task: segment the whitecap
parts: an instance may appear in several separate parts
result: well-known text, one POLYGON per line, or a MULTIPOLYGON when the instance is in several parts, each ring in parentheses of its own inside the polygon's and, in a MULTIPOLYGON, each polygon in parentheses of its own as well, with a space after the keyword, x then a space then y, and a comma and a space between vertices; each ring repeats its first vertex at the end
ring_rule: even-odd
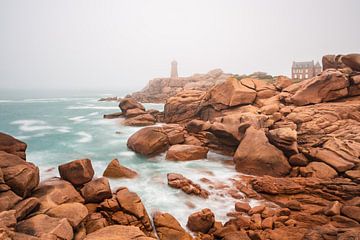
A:
POLYGON ((94 116, 99 115, 99 112, 93 112, 87 115, 88 116, 94 116))
POLYGON ((86 105, 82 105, 78 106, 70 106, 65 109, 74 110, 88 109, 105 110, 118 110, 118 107, 112 106, 102 106, 86 105))
POLYGON ((131 151, 123 151, 125 152, 120 152, 119 154, 120 156, 124 156, 128 157, 136 155, 135 154, 135 153, 131 151))
POLYGON ((68 119, 75 122, 82 122, 87 121, 89 120, 84 117, 86 116, 78 116, 69 118, 68 119))
POLYGON ((10 123, 14 125, 19 125, 19 129, 23 131, 29 132, 36 131, 46 130, 53 129, 53 127, 48 125, 46 125, 46 122, 41 120, 17 120, 10 123))
POLYGON ((15 101, 9 100, 0 100, 0 103, 8 103, 13 102, 15 101))
POLYGON ((71 129, 70 127, 58 127, 57 130, 58 132, 63 133, 69 133, 71 129))
MULTIPOLYGON (((32 132, 48 130, 55 130, 62 133, 66 133, 70 131, 70 129, 69 127, 59 126, 54 126, 48 125, 46 121, 40 120, 28 119, 24 119, 26 120, 17 120, 10 123, 10 124, 15 125, 19 125, 19 129, 22 131, 27 132, 32 132)), ((38 134, 37 136, 42 136, 38 134)))
POLYGON ((81 132, 77 132, 76 135, 80 136, 81 138, 76 141, 79 143, 86 143, 92 141, 92 135, 83 131, 79 131, 81 132))

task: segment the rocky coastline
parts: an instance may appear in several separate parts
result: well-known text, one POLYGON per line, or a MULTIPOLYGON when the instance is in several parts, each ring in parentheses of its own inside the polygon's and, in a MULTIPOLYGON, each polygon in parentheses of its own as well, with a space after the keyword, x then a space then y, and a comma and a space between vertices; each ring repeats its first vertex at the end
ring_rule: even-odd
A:
POLYGON ((145 126, 131 136, 127 142, 128 148, 137 153, 149 157, 166 152, 167 161, 202 161, 210 150, 226 155, 233 159, 235 169, 241 174, 233 180, 232 186, 224 186, 204 178, 199 184, 174 171, 167 175, 168 186, 205 199, 213 193, 204 189, 204 185, 220 190, 239 200, 228 214, 229 220, 225 222, 218 222, 210 206, 190 215, 185 228, 169 213, 156 212, 149 214, 138 195, 121 186, 113 193, 107 178, 136 177, 137 173, 121 165, 117 159, 113 160, 100 178, 94 178, 94 171, 90 159, 73 160, 58 167, 60 178, 53 178, 40 182, 38 167, 26 161, 26 144, 6 134, 0 134, 0 239, 53 239, 120 240, 124 239, 197 240, 263 240, 301 239, 318 240, 337 239, 344 240, 360 238, 360 54, 328 55, 323 57, 323 72, 316 77, 296 83, 283 76, 278 76, 274 82, 251 77, 229 76, 202 89, 181 88, 170 94, 165 103, 164 112, 147 109, 136 100, 144 100, 144 95, 122 98, 119 104, 120 112, 104 117, 113 118, 122 117, 124 125, 145 126), (264 203, 257 206, 249 206, 247 199, 262 199, 264 203))

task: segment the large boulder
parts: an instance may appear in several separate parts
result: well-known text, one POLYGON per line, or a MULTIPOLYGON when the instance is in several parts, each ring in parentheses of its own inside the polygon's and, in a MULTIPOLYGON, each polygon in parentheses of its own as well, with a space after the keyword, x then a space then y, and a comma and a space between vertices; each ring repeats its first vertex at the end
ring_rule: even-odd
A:
POLYGON ((164 122, 169 123, 175 123, 187 121, 195 118, 198 114, 198 109, 201 102, 205 95, 205 91, 187 90, 188 91, 183 91, 172 97, 167 99, 164 108, 164 122))
POLYGON ((88 182, 92 179, 94 175, 94 171, 90 159, 80 159, 78 160, 74 160, 68 163, 63 164, 58 167, 58 168, 61 178, 70 182, 74 185, 82 185, 88 182))
POLYGON ((178 221, 171 215, 167 213, 164 213, 156 212, 153 218, 154 225, 158 236, 160 240, 192 240, 192 237, 183 229, 178 221))
POLYGON ((346 54, 348 55, 344 55, 341 59, 344 64, 349 67, 354 71, 360 71, 360 54, 346 54))
POLYGON ((123 123, 124 125, 131 126, 145 126, 154 125, 156 121, 155 117, 152 115, 148 113, 147 113, 126 119, 123 123))
POLYGON ((125 113, 130 109, 139 109, 145 111, 145 109, 143 105, 138 102, 133 98, 124 98, 120 101, 119 106, 123 113, 125 113))
POLYGON ((183 161, 191 160, 206 159, 208 151, 209 151, 208 148, 200 146, 183 144, 179 144, 175 145, 172 145, 168 150, 166 155, 166 159, 170 160, 183 161))
POLYGON ((109 182, 107 178, 103 177, 97 179, 95 179, 85 184, 83 188, 81 189, 81 193, 84 198, 86 203, 99 203, 103 201, 105 199, 110 198, 112 197, 112 193, 111 191, 109 182))
POLYGON ((256 98, 256 94, 255 85, 251 79, 246 79, 238 80, 235 78, 228 78, 225 82, 218 85, 214 87, 208 92, 209 96, 209 101, 208 99, 207 104, 212 105, 216 109, 223 109, 228 107, 232 107, 240 105, 250 104, 254 102, 256 98), (247 84, 249 81, 251 84, 247 84))
POLYGON ((27 147, 26 143, 23 142, 7 134, 3 133, 0 132, 0 151, 4 151, 8 153, 16 155, 21 158, 25 160, 26 158, 26 154, 25 152, 27 147))
POLYGON ((104 177, 113 178, 133 178, 137 176, 137 173, 134 171, 120 164, 119 160, 117 159, 113 159, 108 165, 103 174, 104 177))
POLYGON ((112 219, 115 223, 123 225, 134 225, 138 227, 148 236, 154 236, 153 228, 151 224, 151 221, 147 212, 139 196, 135 193, 130 191, 126 188, 121 188, 115 193, 115 198, 118 205, 114 207, 112 211, 117 211, 112 215, 112 219))
POLYGON ((127 142, 127 146, 132 150, 143 155, 149 156, 163 152, 167 149, 169 144, 167 135, 166 135, 161 127, 148 127, 139 130, 129 138, 127 142))
POLYGON ((0 151, 0 167, 3 175, 3 179, 7 185, 11 187, 12 191, 13 191, 20 196, 23 197, 29 196, 31 192, 39 183, 39 169, 33 164, 25 161, 21 158, 19 156, 0 151))
POLYGON ((56 239, 71 240, 73 239, 73 230, 70 224, 66 218, 62 218, 62 219, 50 217, 44 214, 39 214, 27 219, 20 222, 16 225, 16 231, 22 233, 30 235, 39 237, 52 236, 56 239))
POLYGON ((69 222, 73 228, 77 228, 82 221, 86 218, 88 214, 88 210, 83 204, 79 203, 65 203, 60 205, 53 208, 46 212, 47 215, 51 217, 60 218, 58 219, 66 218, 69 222))
POLYGON ((37 198, 40 202, 40 207, 39 211, 44 212, 56 206, 64 203, 68 203, 75 202, 84 203, 84 199, 82 197, 74 187, 71 183, 57 178, 54 178, 41 182, 38 188, 34 192, 32 196, 37 198))
POLYGON ((188 218, 187 226, 191 231, 196 232, 207 233, 211 229, 215 222, 215 218, 214 214, 210 209, 206 208, 198 212, 191 214, 188 218))
POLYGON ((108 226, 101 229, 92 233, 88 234, 84 240, 137 240, 155 240, 154 238, 148 237, 137 227, 133 226, 112 225, 114 226, 108 226))
POLYGON ((252 126, 247 129, 244 137, 238 147, 234 156, 234 160, 236 164, 236 169, 241 172, 248 174, 263 176, 261 175, 282 176, 286 176, 289 172, 291 168, 289 164, 287 159, 281 151, 271 144, 269 142, 265 134, 264 130, 260 129, 256 129, 252 126))
POLYGON ((348 95, 349 80, 346 75, 337 70, 329 69, 322 72, 319 76, 303 81, 300 87, 291 98, 291 100, 294 104, 299 106, 330 101, 338 99, 348 95))

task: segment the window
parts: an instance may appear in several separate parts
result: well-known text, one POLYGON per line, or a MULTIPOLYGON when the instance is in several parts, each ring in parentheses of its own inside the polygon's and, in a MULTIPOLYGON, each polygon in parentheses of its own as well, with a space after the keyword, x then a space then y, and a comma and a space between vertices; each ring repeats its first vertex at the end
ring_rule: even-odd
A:
POLYGON ((308 69, 305 69, 305 73, 308 73, 308 69))
POLYGON ((302 79, 302 74, 301 75, 300 73, 299 78, 302 79))
POLYGON ((305 74, 305 78, 307 79, 309 77, 308 74, 305 74))
POLYGON ((297 74, 295 74, 294 76, 295 80, 297 78, 297 74))

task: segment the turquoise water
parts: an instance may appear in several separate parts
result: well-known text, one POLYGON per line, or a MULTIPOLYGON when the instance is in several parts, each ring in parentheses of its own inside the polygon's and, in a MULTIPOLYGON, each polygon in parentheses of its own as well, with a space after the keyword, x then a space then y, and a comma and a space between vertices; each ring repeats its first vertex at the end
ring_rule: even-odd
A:
MULTIPOLYGON (((205 200, 194 196, 189 196, 180 191, 167 186, 166 174, 170 172, 180 173, 194 181, 200 183, 199 179, 205 177, 216 182, 230 184, 232 178, 238 175, 232 166, 224 162, 230 158, 213 153, 209 154, 208 159, 188 162, 173 162, 165 160, 164 154, 151 158, 142 157, 129 150, 126 145, 128 137, 141 128, 123 126, 121 123, 122 119, 103 119, 103 115, 119 111, 117 103, 113 102, 98 102, 97 99, 104 96, 100 94, 95 96, 78 96, 50 98, 5 98, 3 94, 0 103, 0 130, 14 136, 28 144, 27 155, 27 161, 33 162, 40 167, 42 180, 58 175, 57 165, 74 159, 87 158, 91 159, 97 176, 101 176, 108 163, 114 158, 118 158, 122 164, 138 172, 140 177, 133 179, 110 180, 111 186, 114 190, 121 186, 126 186, 131 190, 137 192, 142 199, 150 214, 159 211, 169 212, 173 215, 185 226, 189 214, 205 207, 211 208, 216 214, 216 218, 220 220, 226 220, 226 213, 233 209, 236 200, 218 190, 207 189, 212 193, 209 199, 205 200), (195 208, 188 207, 190 201, 195 208)), ((163 109, 163 104, 144 104, 147 109, 163 109)), ((201 185, 206 188, 206 184, 201 185)))

